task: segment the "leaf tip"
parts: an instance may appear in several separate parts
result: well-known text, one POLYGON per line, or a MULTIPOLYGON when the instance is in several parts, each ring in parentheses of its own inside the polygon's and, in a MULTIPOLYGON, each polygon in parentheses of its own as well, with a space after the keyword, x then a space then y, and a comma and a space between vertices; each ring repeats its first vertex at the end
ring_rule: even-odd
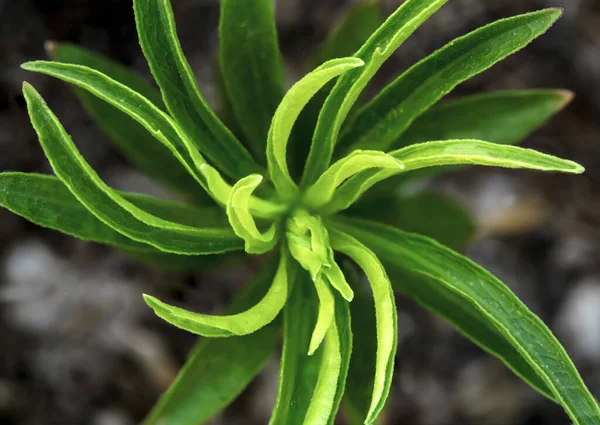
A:
POLYGON ((570 104, 575 97, 575 93, 569 90, 563 89, 558 89, 560 90, 556 90, 556 94, 559 96, 560 100, 559 104, 557 109, 559 110, 563 109, 569 104, 570 104))

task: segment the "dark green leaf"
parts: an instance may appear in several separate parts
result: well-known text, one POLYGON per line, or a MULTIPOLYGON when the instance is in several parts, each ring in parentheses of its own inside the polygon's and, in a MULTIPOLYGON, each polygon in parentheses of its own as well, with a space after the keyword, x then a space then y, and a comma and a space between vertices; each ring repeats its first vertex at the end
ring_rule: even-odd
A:
MULTIPOLYGON (((475 263, 427 238, 404 232, 388 226, 368 221, 337 218, 331 225, 356 237, 376 253, 382 261, 392 264, 404 273, 417 277, 421 281, 429 280, 431 284, 425 287, 416 284, 402 287, 408 292, 418 290, 419 296, 429 288, 443 287, 441 291, 427 298, 442 303, 444 294, 453 294, 448 299, 456 304, 465 304, 464 311, 477 313, 521 355, 522 359, 507 353, 501 360, 509 363, 511 368, 516 371, 536 389, 547 394, 549 389, 557 401, 562 405, 573 422, 578 425, 596 425, 600 423, 600 408, 586 387, 564 349, 541 320, 530 311, 503 283, 475 263), (529 364, 530 368, 524 367, 523 358, 529 364), (545 387, 539 384, 540 379, 545 383, 545 387)), ((484 331, 477 333, 477 328, 467 327, 464 332, 469 333, 482 344, 489 342, 484 338, 489 337, 493 344, 498 341, 484 331)), ((439 315, 446 316, 453 306, 448 303, 439 315)), ((493 354, 504 344, 500 343, 488 348, 493 354)))
POLYGON ((223 125, 201 95, 189 64, 182 51, 176 32, 172 8, 168 0, 134 0, 134 8, 138 35, 142 49, 161 92, 167 108, 173 117, 201 152, 209 158, 212 163, 232 178, 238 179, 260 170, 248 152, 229 130, 223 125))
POLYGON ((543 33, 561 16, 560 9, 548 9, 501 20, 492 23, 453 41, 415 65, 390 84, 377 96, 361 109, 356 118, 342 136, 341 145, 352 150, 358 148, 387 150, 397 140, 413 121, 457 85, 490 67, 507 56, 521 49, 543 33))
POLYGON ((277 42, 277 34, 274 19, 272 0, 221 0, 221 10, 219 31, 220 41, 220 64, 225 86, 234 112, 256 158, 266 165, 265 149, 268 131, 274 113, 284 94, 284 78, 283 65, 277 42))
POLYGON ((403 230, 428 236, 453 249, 463 249, 475 231, 475 224, 466 210, 456 202, 441 193, 425 192, 414 195, 399 195, 394 193, 387 196, 358 202, 349 211, 352 215, 388 224, 403 230))
MULTIPOLYGON (((216 415, 234 399, 250 382, 258 373, 272 354, 279 338, 280 321, 276 321, 252 334, 240 337, 201 339, 189 355, 186 363, 171 386, 161 398, 142 425, 199 425, 216 415)), ((273 278, 277 262, 272 260, 260 275, 253 280, 242 294, 238 296, 227 312, 233 314, 245 310, 262 298, 273 278)))
MULTIPOLYGON (((197 184, 182 165, 175 159, 167 148, 150 134, 137 122, 125 113, 88 92, 75 87, 75 92, 84 107, 99 127, 128 159, 134 165, 151 177, 170 187, 186 193, 197 191, 197 184)), ((97 70, 136 91, 159 107, 164 107, 159 93, 155 90, 140 76, 119 64, 92 52, 68 43, 63 44, 50 43, 47 48, 49 55, 57 61, 85 66, 97 70)))
MULTIPOLYGON (((180 135, 179 131, 171 119, 151 102, 129 88, 98 71, 78 65, 66 64, 55 62, 36 61, 23 64, 22 69, 43 73, 73 84, 86 90, 124 112, 140 124, 172 153, 194 178, 208 191, 204 176, 199 172, 199 168, 206 163, 198 151, 185 136, 180 135)), ((154 165, 162 166, 162 161, 154 165)))
POLYGON ((137 241, 149 244, 162 251, 187 255, 219 253, 243 248, 242 242, 230 228, 205 228, 201 229, 176 223, 157 217, 134 205, 104 183, 80 155, 72 141, 58 120, 32 86, 24 84, 24 93, 31 119, 45 153, 55 173, 79 201, 100 220, 117 231, 137 241))
POLYGON ((435 140, 460 139, 476 139, 501 144, 514 144, 520 142, 542 125, 554 114, 561 110, 571 100, 573 93, 562 90, 526 90, 522 91, 503 91, 465 97, 440 103, 418 117, 392 146, 395 150, 412 144, 435 140))
POLYGON ((369 81, 385 61, 423 22, 440 8, 448 0, 406 0, 367 41, 354 56, 363 60, 366 66, 347 73, 339 79, 327 98, 319 116, 306 166, 304 171, 303 184, 308 185, 314 183, 329 165, 340 129, 350 110, 369 81))

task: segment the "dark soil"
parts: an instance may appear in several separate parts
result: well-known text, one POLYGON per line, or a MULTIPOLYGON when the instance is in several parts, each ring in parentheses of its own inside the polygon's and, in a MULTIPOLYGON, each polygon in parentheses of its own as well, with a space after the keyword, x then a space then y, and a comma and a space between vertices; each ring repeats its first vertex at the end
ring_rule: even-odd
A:
MULTIPOLYGON (((485 169, 467 170, 430 183, 455 196, 475 213, 482 230, 466 253, 501 277, 553 330, 569 351, 594 395, 600 396, 600 225, 600 4, 599 0, 452 0, 413 36, 383 68, 371 90, 375 91, 416 61, 453 38, 498 18, 550 6, 564 6, 564 18, 549 32, 526 49, 458 88, 453 95, 504 89, 553 87, 574 90, 577 99, 548 125, 527 140, 524 145, 579 161, 588 169, 582 177, 485 169)), ((195 338, 157 320, 142 303, 141 292, 158 291, 195 310, 218 312, 251 272, 251 265, 193 274, 155 272, 113 250, 36 227, 0 208, 0 425, 127 425, 139 422, 174 376, 195 338)), ((82 153, 105 180, 115 187, 165 196, 169 194, 133 169, 96 129, 64 83, 20 70, 20 63, 46 57, 42 46, 45 40, 71 41, 105 54, 149 76, 136 37, 130 0, 0 0, 0 171, 51 172, 27 118, 20 85, 27 79, 41 92, 75 140, 82 153)), ((407 301, 398 298, 400 332, 396 375, 385 424, 560 425, 570 423, 562 410, 533 392, 507 369, 436 318, 407 301)), ((306 71, 302 64, 349 2, 338 0, 278 0, 278 22, 281 46, 287 61, 291 83, 306 71)), ((213 69, 217 46, 218 0, 173 0, 181 41, 207 99, 214 104, 213 69)), ((275 360, 215 424, 266 424, 276 390, 277 366, 275 360)), ((400 1, 385 0, 390 12, 400 1)))

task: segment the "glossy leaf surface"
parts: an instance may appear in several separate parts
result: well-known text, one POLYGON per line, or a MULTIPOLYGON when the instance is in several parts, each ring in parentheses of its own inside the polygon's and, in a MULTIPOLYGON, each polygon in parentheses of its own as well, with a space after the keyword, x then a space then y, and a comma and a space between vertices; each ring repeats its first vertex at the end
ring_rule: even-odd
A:
MULTIPOLYGON (((501 282, 484 269, 465 257, 446 248, 427 238, 405 232, 373 222, 338 218, 332 225, 352 235, 374 251, 382 261, 393 264, 407 273, 433 281, 454 295, 454 299, 468 306, 465 310, 474 310, 481 314, 496 331, 503 336, 522 357, 551 391, 555 398, 563 407, 573 422, 578 425, 598 424, 600 420, 600 408, 585 386, 572 362, 563 348, 543 322, 536 316, 501 282)), ((534 378, 530 383, 536 386, 534 378)), ((513 359, 503 358, 507 362, 513 359)))
POLYGON ((100 220, 112 228, 134 240, 149 244, 163 251, 188 255, 217 253, 241 249, 241 240, 235 236, 229 228, 212 228, 202 229, 171 222, 155 216, 137 207, 105 184, 81 156, 70 138, 60 123, 33 87, 25 84, 24 93, 31 119, 45 153, 55 173, 79 201, 100 220))
POLYGON ((448 0, 406 0, 366 42, 354 56, 363 60, 365 64, 363 68, 348 72, 344 77, 339 79, 327 98, 319 116, 303 177, 303 185, 309 185, 315 182, 319 177, 329 166, 340 129, 350 110, 369 81, 385 61, 423 22, 440 8, 448 0))
POLYGON ((415 119, 460 83, 487 69, 507 56, 521 49, 546 31, 562 15, 559 9, 547 9, 497 21, 453 41, 415 65, 380 92, 376 97, 363 107, 345 133, 340 143, 345 147, 368 149, 388 150, 415 119))
POLYGON ((172 117, 204 155, 216 166, 232 178, 238 179, 254 172, 260 171, 250 154, 228 129, 220 121, 201 95, 189 64, 184 55, 177 37, 172 9, 169 0, 134 0, 134 10, 140 44, 156 81, 160 88, 164 102, 172 117))
POLYGON ((272 0, 221 0, 219 33, 220 41, 220 65, 225 87, 234 113, 248 141, 255 157, 264 164, 265 160, 265 148, 269 127, 274 113, 284 94, 284 78, 283 65, 277 42, 277 34, 275 26, 272 0))

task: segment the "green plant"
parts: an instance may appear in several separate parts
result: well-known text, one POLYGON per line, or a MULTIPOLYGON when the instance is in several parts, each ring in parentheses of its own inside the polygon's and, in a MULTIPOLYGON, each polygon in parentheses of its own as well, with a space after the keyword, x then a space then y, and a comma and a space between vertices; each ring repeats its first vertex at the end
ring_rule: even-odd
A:
POLYGON ((48 51, 58 62, 26 62, 23 69, 48 74, 72 84, 86 108, 129 159, 152 177, 190 196, 190 204, 178 204, 114 190, 105 184, 79 154, 69 136, 32 85, 23 85, 31 120, 56 177, 10 172, 0 174, 0 205, 34 222, 86 240, 113 245, 140 259, 171 267, 208 266, 224 253, 268 254, 264 268, 235 300, 224 317, 189 312, 145 295, 146 302, 160 317, 178 327, 203 336, 175 382, 147 418, 145 424, 196 425, 216 414, 250 382, 273 352, 282 331, 283 339, 279 393, 270 424, 333 424, 341 400, 352 423, 373 423, 384 407, 390 389, 397 339, 394 289, 445 319, 478 345, 494 355, 543 395, 560 404, 575 424, 600 424, 600 411, 563 348, 547 328, 504 284, 473 262, 430 238, 399 229, 415 229, 456 248, 465 242, 473 225, 453 203, 432 193, 400 198, 380 189, 457 165, 471 164, 575 173, 584 172, 577 163, 513 146, 569 101, 569 93, 549 90, 498 93, 435 104, 455 86, 520 49, 547 30, 562 13, 558 9, 547 9, 498 21, 455 40, 406 71, 358 110, 353 109, 363 90, 380 66, 422 22, 438 10, 447 0, 407 0, 383 23, 376 3, 361 4, 343 20, 313 60, 318 66, 286 92, 270 0, 221 0, 220 65, 226 127, 203 99, 179 44, 169 0, 133 0, 140 43, 163 97, 132 72, 92 53, 70 45, 50 44, 48 51), (366 293, 355 265, 363 271, 372 289, 366 293), (360 198, 368 189, 387 179, 373 191, 380 195, 360 198), (403 214, 381 214, 396 205, 403 214), (449 226, 435 226, 437 220, 450 220, 449 226), (389 224, 370 220, 376 216, 389 224))

